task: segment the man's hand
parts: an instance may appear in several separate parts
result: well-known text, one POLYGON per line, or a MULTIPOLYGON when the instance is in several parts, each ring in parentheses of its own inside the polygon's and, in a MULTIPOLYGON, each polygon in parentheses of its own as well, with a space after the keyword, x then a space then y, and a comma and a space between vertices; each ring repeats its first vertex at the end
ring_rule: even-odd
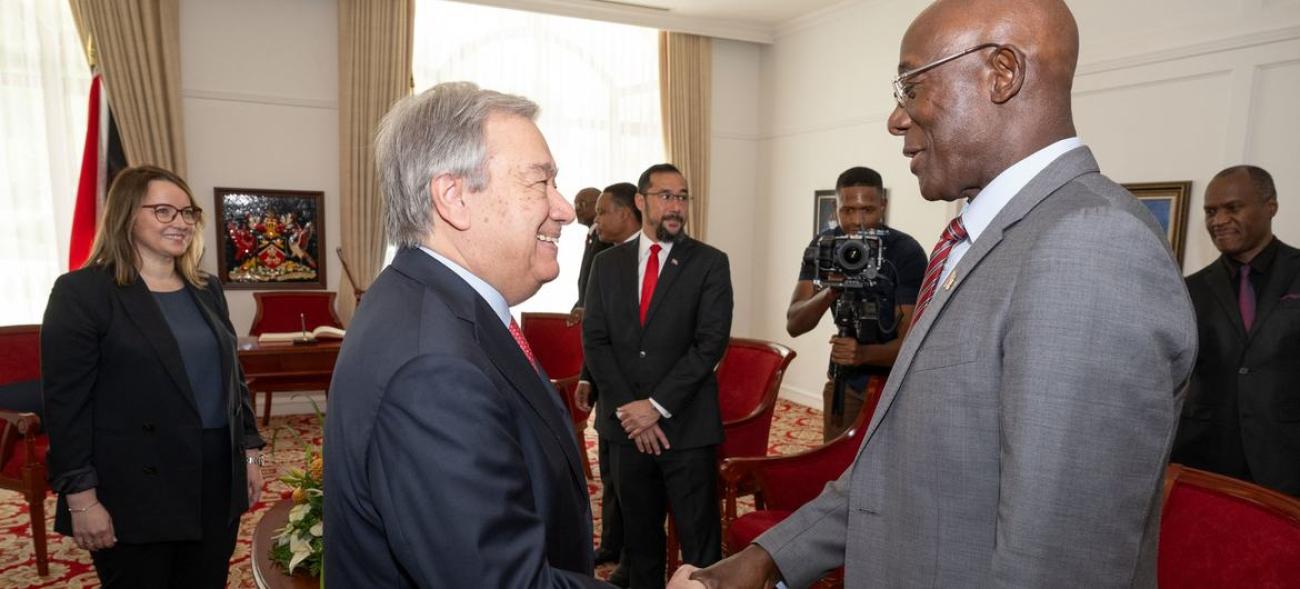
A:
POLYGON ((839 365, 848 366, 856 366, 866 363, 867 359, 867 346, 858 343, 855 338, 845 337, 832 337, 830 341, 832 345, 830 357, 831 362, 839 365))
MULTIPOLYGON (((264 481, 261 466, 255 463, 248 463, 246 468, 247 474, 247 489, 249 506, 250 508, 260 500, 264 481)), ((260 450, 251 450, 246 450, 246 456, 252 457, 256 459, 260 454, 260 450)))
MULTIPOLYGON (((708 589, 772 589, 780 579, 779 571, 769 554, 757 544, 751 544, 739 553, 718 562, 707 568, 698 570, 690 574, 689 578, 700 583, 708 589)), ((691 587, 685 584, 681 587, 691 587)))
POLYGON ((640 434, 635 436, 631 436, 640 452, 649 454, 660 455, 662 451, 670 448, 667 438, 660 427, 655 425, 649 429, 640 434))
POLYGON ((689 564, 684 564, 673 574, 667 585, 666 589, 703 589, 706 587, 702 582, 694 581, 689 578, 692 573, 701 569, 689 564))
POLYGON ((616 415, 619 419, 624 430, 629 434, 629 438, 633 438, 643 433, 656 424, 662 416, 649 400, 637 400, 619 407, 616 411, 616 415))
POLYGON ((583 381, 579 381, 576 386, 573 393, 574 403, 577 409, 583 412, 589 412, 593 409, 590 403, 590 383, 583 381))
POLYGON ((584 314, 584 308, 580 307, 573 308, 566 320, 566 326, 572 327, 572 326, 576 325, 582 321, 584 314))

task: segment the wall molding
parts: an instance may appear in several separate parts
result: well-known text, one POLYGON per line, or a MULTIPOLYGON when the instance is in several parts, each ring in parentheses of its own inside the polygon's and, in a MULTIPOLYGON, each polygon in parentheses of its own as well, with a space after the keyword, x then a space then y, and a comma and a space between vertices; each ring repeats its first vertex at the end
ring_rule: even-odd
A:
MULTIPOLYGON (((1077 69, 1076 82, 1082 77, 1133 69, 1178 60, 1205 56, 1217 53, 1291 41, 1300 39, 1300 26, 1291 26, 1263 32, 1251 33, 1169 49, 1149 52, 1123 58, 1104 60, 1082 65, 1077 69)), ((805 135, 836 131, 860 126, 885 124, 892 110, 887 112, 877 112, 810 125, 788 127, 761 134, 764 141, 784 139, 805 135)), ((1230 72, 1232 70, 1216 67, 1195 74, 1167 72, 1162 72, 1139 83, 1100 84, 1096 87, 1073 91, 1074 96, 1085 96, 1119 89, 1143 86, 1230 72)), ((1257 67, 1289 62, 1290 58, 1258 62, 1257 67)))
POLYGON ((865 2, 861 0, 845 0, 795 18, 777 27, 775 31, 775 38, 779 39, 790 36, 811 28, 815 28, 824 24, 834 21, 840 12, 852 7, 864 4, 883 3, 887 1, 865 2))
POLYGON ((184 89, 182 93, 183 98, 228 102, 237 102, 266 105, 333 110, 337 110, 337 102, 333 100, 316 99, 259 94, 217 91, 197 89, 184 89))
MULTIPOLYGON (((275 393, 275 399, 272 405, 272 415, 276 416, 291 415, 314 414, 315 410, 312 404, 313 400, 322 412, 326 412, 326 396, 323 392, 275 393)), ((259 428, 262 427, 260 422, 264 404, 265 395, 260 393, 257 397, 258 402, 254 404, 254 413, 258 420, 259 428)), ((264 434, 265 438, 269 439, 269 435, 264 434)))
POLYGON ((762 44, 771 44, 775 41, 774 27, 760 23, 734 20, 677 14, 659 9, 611 2, 591 2, 583 0, 465 0, 475 4, 631 25, 762 44))
POLYGON ((807 407, 820 410, 823 410, 823 399, 820 391, 815 394, 798 387, 787 385, 782 385, 780 392, 779 397, 801 405, 807 407))
POLYGON ((1250 32, 1225 38, 1143 53, 1131 56, 1093 62, 1081 65, 1076 71, 1076 78, 1195 57, 1300 39, 1300 25, 1269 30, 1250 32))

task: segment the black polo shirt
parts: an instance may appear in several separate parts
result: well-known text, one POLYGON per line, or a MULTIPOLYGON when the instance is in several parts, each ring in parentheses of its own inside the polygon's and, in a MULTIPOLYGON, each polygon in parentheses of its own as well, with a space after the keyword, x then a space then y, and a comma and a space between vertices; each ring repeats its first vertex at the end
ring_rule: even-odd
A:
MULTIPOLYGON (((904 232, 883 225, 879 228, 888 232, 881 240, 884 248, 882 273, 895 284, 894 298, 895 305, 915 305, 923 280, 928 258, 924 250, 916 240, 904 232)), ((868 376, 888 374, 890 367, 864 365, 849 368, 844 372, 850 386, 859 391, 864 387, 868 376)), ((814 260, 804 259, 801 265, 799 277, 800 281, 812 281, 816 279, 816 269, 814 260)), ((809 243, 809 247, 815 246, 818 239, 824 236, 835 236, 846 235, 841 228, 836 227, 822 232, 809 243)))

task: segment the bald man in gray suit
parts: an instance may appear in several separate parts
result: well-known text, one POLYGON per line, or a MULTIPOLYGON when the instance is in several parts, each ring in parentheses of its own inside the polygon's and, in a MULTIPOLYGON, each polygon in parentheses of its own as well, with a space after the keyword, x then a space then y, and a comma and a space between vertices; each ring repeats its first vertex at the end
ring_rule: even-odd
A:
POLYGON ((1077 27, 1067 7, 1058 0, 940 0, 917 17, 903 38, 890 132, 900 137, 926 200, 970 200, 935 247, 911 326, 854 465, 818 497, 736 555, 703 571, 679 572, 676 581, 728 587, 807 586, 831 569, 844 565, 846 587, 1154 587, 1162 477, 1196 350, 1196 330, 1190 300, 1162 232, 1149 213, 1124 189, 1101 174, 1090 150, 1077 138, 1070 113, 1070 88, 1078 53, 1077 27))

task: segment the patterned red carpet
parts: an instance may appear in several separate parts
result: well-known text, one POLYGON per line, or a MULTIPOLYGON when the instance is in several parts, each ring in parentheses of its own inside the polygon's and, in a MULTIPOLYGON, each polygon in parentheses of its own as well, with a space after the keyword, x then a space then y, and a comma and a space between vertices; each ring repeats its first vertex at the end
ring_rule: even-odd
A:
MULTIPOLYGON (((0 490, 0 588, 86 588, 99 586, 88 553, 77 548, 71 539, 53 533, 54 495, 49 496, 46 502, 50 563, 50 574, 46 577, 37 576, 27 505, 17 493, 0 490)), ((243 518, 238 542, 231 563, 229 587, 242 589, 255 587, 250 567, 250 551, 252 532, 261 516, 287 489, 278 480, 280 473, 303 466, 303 443, 320 444, 321 432, 314 416, 272 417, 271 426, 263 432, 268 439, 276 437, 276 448, 266 471, 267 481, 262 502, 243 518)), ((769 442, 769 454, 788 454, 819 445, 821 440, 822 420, 820 411, 780 400, 776 410, 769 442)), ((599 499, 601 492, 600 481, 589 482, 598 536, 600 523, 599 499)), ((587 429, 587 447, 594 469, 596 462, 596 444, 593 430, 587 429)), ((612 569, 612 565, 603 565, 596 574, 604 579, 612 569)))

